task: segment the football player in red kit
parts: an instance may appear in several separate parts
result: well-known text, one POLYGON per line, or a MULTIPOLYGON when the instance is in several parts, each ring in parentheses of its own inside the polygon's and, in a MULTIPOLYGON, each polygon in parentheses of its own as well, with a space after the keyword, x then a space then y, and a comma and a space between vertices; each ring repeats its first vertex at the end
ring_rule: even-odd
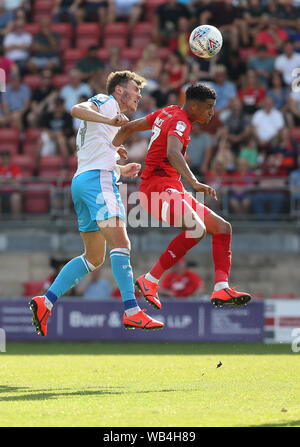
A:
POLYGON ((156 308, 160 310, 161 304, 157 293, 159 281, 165 271, 171 268, 180 259, 208 233, 212 236, 212 247, 215 272, 215 283, 210 302, 216 306, 222 306, 226 304, 241 306, 252 300, 248 293, 237 291, 229 286, 228 281, 231 264, 231 225, 226 221, 204 205, 185 190, 180 180, 182 176, 192 187, 196 192, 210 195, 217 200, 215 190, 210 186, 200 183, 188 167, 184 157, 188 144, 192 123, 197 121, 201 124, 207 124, 213 117, 216 98, 216 92, 211 88, 203 84, 198 84, 188 88, 186 92, 186 101, 183 107, 173 105, 154 112, 145 117, 128 123, 121 128, 113 141, 113 145, 117 147, 121 145, 132 132, 152 129, 152 136, 149 143, 147 155, 145 159, 145 168, 141 176, 142 180, 139 195, 141 205, 150 214, 160 220, 181 229, 181 233, 175 237, 150 271, 137 279, 136 285, 143 294, 146 300, 156 308))

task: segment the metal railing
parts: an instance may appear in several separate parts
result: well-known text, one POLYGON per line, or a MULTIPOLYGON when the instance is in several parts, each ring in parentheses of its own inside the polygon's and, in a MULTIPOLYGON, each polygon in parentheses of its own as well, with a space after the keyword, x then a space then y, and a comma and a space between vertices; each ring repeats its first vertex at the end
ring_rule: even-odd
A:
MULTIPOLYGON (((10 197, 16 193, 21 195, 21 208, 18 220, 32 220, 30 221, 40 220, 44 217, 50 219, 54 222, 58 219, 69 220, 74 218, 74 211, 70 189, 71 179, 63 178, 35 178, 23 178, 14 184, 0 183, 0 221, 6 221, 14 220, 10 208, 10 197)), ((276 220, 295 220, 300 221, 300 187, 296 189, 287 183, 283 185, 275 186, 271 188, 262 187, 258 184, 241 185, 235 184, 233 179, 232 184, 226 177, 226 185, 216 188, 219 199, 216 203, 209 200, 206 204, 214 210, 224 216, 234 220, 258 220, 261 218, 255 212, 253 205, 259 193, 272 194, 276 192, 280 192, 282 201, 280 210, 276 216, 276 220), (232 195, 242 191, 245 193, 249 199, 250 203, 249 212, 243 215, 236 214, 232 208, 231 203, 232 195)), ((136 181, 124 182, 129 187, 125 193, 121 193, 123 202, 127 200, 130 193, 138 191, 139 180, 136 181)), ((265 220, 268 220, 268 207, 266 205, 265 220)), ((258 181, 265 180, 261 176, 258 181)))

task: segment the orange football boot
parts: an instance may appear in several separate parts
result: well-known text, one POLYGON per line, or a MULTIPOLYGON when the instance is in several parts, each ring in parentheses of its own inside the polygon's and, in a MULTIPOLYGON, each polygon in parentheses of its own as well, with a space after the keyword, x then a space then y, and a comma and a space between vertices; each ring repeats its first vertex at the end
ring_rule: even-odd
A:
POLYGON ((145 279, 145 275, 142 275, 136 280, 135 285, 140 291, 143 295, 146 301, 150 304, 156 309, 160 310, 162 306, 160 301, 158 295, 157 296, 158 283, 154 283, 149 281, 150 280, 145 279))
POLYGON ((211 300, 212 304, 216 307, 221 307, 224 305, 234 305, 238 307, 245 305, 251 300, 251 295, 247 293, 243 292, 239 292, 235 291, 236 286, 231 288, 225 288, 215 292, 212 293, 211 300))
POLYGON ((142 309, 144 310, 141 310, 136 314, 132 316, 127 316, 125 312, 123 318, 123 325, 128 329, 132 329, 139 328, 147 330, 160 329, 164 327, 164 324, 152 318, 145 313, 146 309, 142 309))
POLYGON ((29 304, 31 311, 32 309, 33 317, 33 324, 36 328, 36 332, 41 336, 46 336, 47 334, 47 324, 49 316, 51 316, 51 312, 46 306, 44 302, 44 297, 42 296, 37 296, 32 299, 29 304))

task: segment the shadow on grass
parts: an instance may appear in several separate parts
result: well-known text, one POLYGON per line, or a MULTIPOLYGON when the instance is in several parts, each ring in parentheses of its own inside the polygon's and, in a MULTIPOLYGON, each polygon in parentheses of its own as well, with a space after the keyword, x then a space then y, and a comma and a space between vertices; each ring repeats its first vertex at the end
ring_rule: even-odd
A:
MULTIPOLYGON (((14 387, 2 385, 0 385, 0 393, 16 392, 19 391, 24 391, 29 388, 27 387, 14 387)), ((0 399, 1 401, 1 396, 0 399)))
POLYGON ((3 356, 3 361, 6 356, 17 355, 23 355, 27 356, 32 355, 144 355, 242 355, 282 355, 293 354, 289 345, 265 345, 262 343, 196 343, 140 342, 48 342, 46 341, 41 343, 27 342, 7 342, 6 353, 0 353, 0 357, 3 356))
MULTIPOLYGON (((19 395, 11 396, 0 397, 1 402, 27 401, 31 401, 52 399, 56 399, 62 397, 64 398, 78 396, 102 396, 136 394, 162 393, 183 392, 192 392, 196 390, 194 388, 188 389, 176 389, 138 390, 129 390, 124 387, 106 387, 95 390, 67 391, 67 389, 51 390, 36 390, 33 392, 28 391, 28 393, 19 395)), ((7 390, 7 392, 13 391, 13 386, 11 390, 7 390)), ((18 388, 14 388, 14 391, 18 391, 18 388)))

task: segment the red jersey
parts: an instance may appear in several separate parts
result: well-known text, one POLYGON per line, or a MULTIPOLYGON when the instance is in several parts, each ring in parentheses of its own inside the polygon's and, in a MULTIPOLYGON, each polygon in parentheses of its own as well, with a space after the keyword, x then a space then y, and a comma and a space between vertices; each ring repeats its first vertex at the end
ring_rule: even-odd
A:
POLYGON ((176 169, 172 166, 167 157, 167 139, 169 135, 174 135, 183 143, 182 153, 184 156, 190 139, 189 135, 192 127, 192 123, 190 120, 186 111, 176 105, 171 105, 150 114, 145 117, 152 127, 152 136, 149 143, 147 155, 145 159, 145 168, 141 176, 144 181, 149 179, 154 176, 161 177, 170 178, 177 181, 180 180, 180 175, 176 169))
POLYGON ((167 289, 173 292, 174 296, 179 297, 188 297, 196 291, 199 287, 203 287, 204 284, 202 278, 194 272, 190 270, 186 270, 181 274, 176 273, 172 271, 166 274, 162 282, 162 288, 167 289))

